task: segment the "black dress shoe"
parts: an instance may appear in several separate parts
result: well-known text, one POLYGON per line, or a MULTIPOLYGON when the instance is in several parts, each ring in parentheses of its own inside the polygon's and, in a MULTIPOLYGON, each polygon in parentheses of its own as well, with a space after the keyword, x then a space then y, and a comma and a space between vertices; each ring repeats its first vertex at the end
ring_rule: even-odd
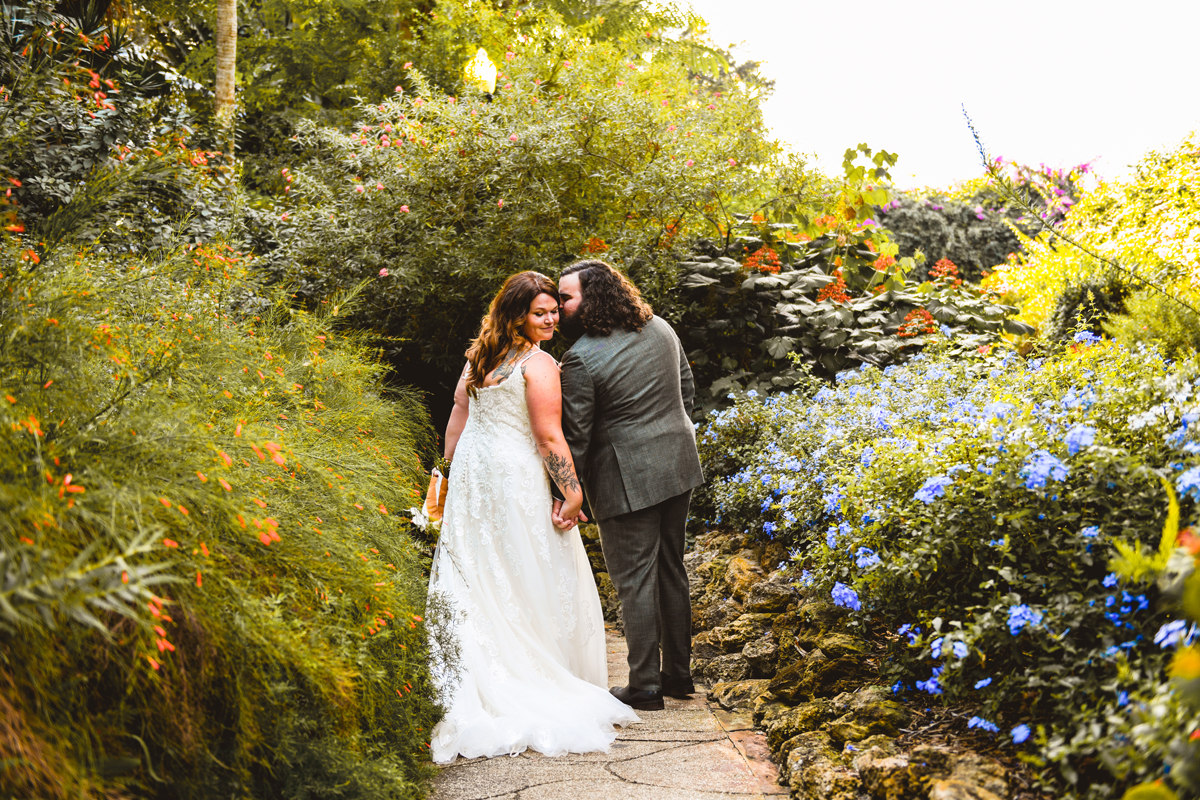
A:
POLYGON ((610 689, 610 693, 619 700, 637 710, 664 710, 663 692, 655 690, 639 690, 627 687, 614 687, 610 689))
POLYGON ((687 699, 696 692, 695 685, 690 677, 684 680, 668 678, 665 674, 661 675, 662 693, 667 696, 680 699, 687 699))

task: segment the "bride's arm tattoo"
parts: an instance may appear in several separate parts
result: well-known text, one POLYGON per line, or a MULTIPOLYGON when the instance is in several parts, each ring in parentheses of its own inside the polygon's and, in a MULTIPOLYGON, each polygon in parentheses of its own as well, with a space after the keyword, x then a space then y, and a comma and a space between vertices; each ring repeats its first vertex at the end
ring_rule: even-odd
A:
POLYGON ((580 486, 570 461, 557 453, 550 452, 543 459, 547 471, 562 491, 580 491, 580 486))

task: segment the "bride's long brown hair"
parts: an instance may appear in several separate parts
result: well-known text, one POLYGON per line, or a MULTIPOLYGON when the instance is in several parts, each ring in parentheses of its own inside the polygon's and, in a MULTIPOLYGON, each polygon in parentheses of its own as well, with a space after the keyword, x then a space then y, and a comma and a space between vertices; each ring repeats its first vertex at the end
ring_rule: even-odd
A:
POLYGON ((483 385, 487 375, 499 366, 506 354, 514 347, 524 348, 533 344, 520 331, 526 319, 533 301, 539 294, 547 294, 559 302, 558 287, 546 276, 530 270, 510 276, 491 303, 487 315, 483 318, 478 336, 472 342, 466 353, 469 364, 467 379, 468 394, 473 397, 483 385))

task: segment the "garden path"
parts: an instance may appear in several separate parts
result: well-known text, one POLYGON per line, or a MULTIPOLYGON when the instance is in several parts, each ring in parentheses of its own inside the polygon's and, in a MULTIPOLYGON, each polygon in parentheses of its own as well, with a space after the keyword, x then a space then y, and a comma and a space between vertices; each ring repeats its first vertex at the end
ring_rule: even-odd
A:
MULTIPOLYGON (((723 797, 756 800, 788 795, 787 789, 777 784, 777 769, 770 759, 764 735, 754 730, 749 714, 730 713, 709 705, 702 691, 688 700, 667 699, 664 711, 638 712, 642 722, 621 731, 610 752, 548 758, 530 751, 515 757, 460 759, 440 770, 432 800, 716 800, 723 797)), ((622 685, 627 677, 626 646, 623 637, 611 630, 607 632, 610 685, 622 685)))

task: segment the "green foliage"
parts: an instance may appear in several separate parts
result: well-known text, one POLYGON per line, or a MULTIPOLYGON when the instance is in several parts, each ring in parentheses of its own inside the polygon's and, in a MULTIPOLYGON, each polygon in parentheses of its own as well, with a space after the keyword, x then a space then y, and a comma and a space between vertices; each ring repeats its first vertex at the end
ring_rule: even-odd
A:
POLYGON ((180 239, 203 240, 216 235, 219 212, 228 212, 231 174, 227 167, 209 163, 208 154, 187 149, 187 112, 180 96, 169 87, 181 77, 144 58, 122 30, 97 14, 97 4, 84 5, 80 17, 52 13, 48 4, 39 2, 23 6, 4 6, 0 11, 0 84, 7 87, 0 111, 0 176, 7 194, 0 198, 0 217, 9 231, 24 231, 29 245, 52 246, 61 242, 98 243, 113 251, 169 246, 180 239))
POLYGON ((421 458, 432 437, 418 398, 407 391, 380 395, 381 366, 333 312, 306 314, 246 280, 245 256, 224 246, 198 246, 152 258, 115 258, 51 248, 35 269, 6 238, 0 287, 0 550, 4 563, 0 656, 6 664, 0 694, 7 734, 0 741, 8 785, 19 794, 43 797, 117 796, 420 797, 426 776, 428 732, 439 715, 431 683, 423 556, 400 512, 416 502, 421 458))
POLYGON ((1025 361, 1003 347, 970 359, 934 347, 903 365, 841 373, 835 385, 811 393, 739 400, 700 429, 699 443, 710 484, 696 497, 695 508, 712 523, 782 540, 791 547, 801 584, 859 611, 850 618, 890 651, 883 670, 905 696, 967 704, 1006 735, 1019 724, 1034 729, 1020 756, 1038 768, 1057 796, 1104 797, 1170 769, 1176 786, 1195 791, 1189 734, 1200 726, 1200 712, 1171 692, 1165 673, 1171 646, 1188 625, 1173 620, 1173 602, 1153 577, 1175 565, 1177 520, 1196 520, 1200 456, 1195 419, 1200 410, 1200 365, 1193 359, 1174 364, 1150 348, 1129 349, 1104 341, 1025 361), (1105 565, 1117 556, 1122 575, 1109 573, 1105 565))
POLYGON ((780 161, 761 124, 756 95, 744 89, 721 96, 702 94, 673 60, 632 63, 609 44, 572 43, 571 58, 557 59, 558 42, 531 41, 508 52, 494 97, 448 97, 434 92, 414 74, 419 91, 360 109, 364 118, 352 134, 305 124, 299 139, 306 152, 304 166, 281 176, 278 184, 292 200, 275 233, 283 244, 270 255, 272 272, 314 307, 345 287, 370 278, 374 283, 354 319, 356 324, 385 336, 387 353, 405 379, 414 380, 431 367, 451 385, 490 297, 509 274, 530 268, 550 274, 584 254, 599 254, 625 268, 655 305, 675 285, 675 240, 688 233, 724 234, 737 204, 775 197, 773 180, 803 186, 801 165, 780 161))

